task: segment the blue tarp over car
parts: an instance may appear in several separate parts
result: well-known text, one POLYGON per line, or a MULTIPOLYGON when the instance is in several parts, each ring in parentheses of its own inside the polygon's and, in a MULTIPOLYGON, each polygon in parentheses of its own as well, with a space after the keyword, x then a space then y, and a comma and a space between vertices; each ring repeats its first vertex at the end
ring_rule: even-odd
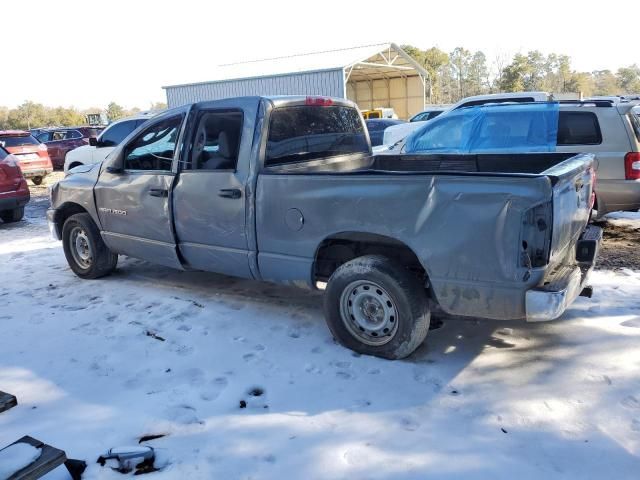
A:
POLYGON ((496 104, 465 108, 451 111, 427 123, 407 137, 404 153, 471 153, 504 151, 509 153, 526 152, 552 152, 556 151, 559 110, 559 102, 538 102, 525 104, 496 104))

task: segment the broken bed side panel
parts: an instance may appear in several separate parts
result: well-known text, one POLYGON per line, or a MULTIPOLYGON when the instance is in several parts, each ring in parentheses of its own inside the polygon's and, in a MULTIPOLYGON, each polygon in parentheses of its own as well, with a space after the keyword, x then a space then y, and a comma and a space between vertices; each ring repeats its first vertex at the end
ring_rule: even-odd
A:
POLYGON ((401 241, 414 251, 427 271, 436 297, 444 310, 452 314, 504 319, 524 317, 524 292, 541 281, 542 271, 521 266, 521 232, 526 210, 551 200, 552 189, 548 178, 541 176, 494 176, 442 174, 394 175, 270 174, 260 174, 256 195, 258 255, 261 276, 269 281, 312 283, 313 261, 317 248, 325 238, 345 232, 372 233, 401 241))

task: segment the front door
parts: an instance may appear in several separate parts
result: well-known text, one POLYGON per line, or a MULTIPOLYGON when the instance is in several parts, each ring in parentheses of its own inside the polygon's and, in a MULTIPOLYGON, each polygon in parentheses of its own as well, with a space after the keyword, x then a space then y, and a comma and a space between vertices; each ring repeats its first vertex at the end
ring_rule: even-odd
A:
POLYGON ((104 167, 95 188, 96 203, 101 224, 104 241, 114 252, 177 268, 181 268, 171 223, 171 209, 172 187, 175 175, 172 171, 173 160, 176 153, 176 145, 184 115, 180 114, 150 121, 142 131, 123 146, 121 150, 114 152, 115 157, 111 162, 107 159, 105 167, 117 165, 122 167, 120 171, 104 167))
POLYGON ((245 211, 247 203, 245 187, 249 172, 249 159, 251 151, 252 134, 251 125, 246 124, 242 109, 203 109, 197 114, 193 138, 184 141, 192 141, 193 147, 189 158, 185 163, 175 186, 173 199, 175 228, 181 255, 189 266, 193 268, 249 278, 252 277, 249 258, 249 243, 245 211), (239 156, 244 161, 238 162, 239 156))

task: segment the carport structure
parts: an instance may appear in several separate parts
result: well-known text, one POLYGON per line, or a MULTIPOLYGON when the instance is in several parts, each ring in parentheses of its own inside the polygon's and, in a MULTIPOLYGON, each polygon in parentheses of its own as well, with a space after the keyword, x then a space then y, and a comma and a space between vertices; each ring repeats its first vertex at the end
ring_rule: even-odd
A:
POLYGON ((395 43, 380 44, 333 50, 222 65, 216 68, 212 80, 204 82, 165 86, 169 108, 193 102, 248 95, 323 95, 347 98, 357 103, 362 110, 384 107, 393 108, 399 118, 408 118, 424 109, 429 83, 428 72, 395 43))

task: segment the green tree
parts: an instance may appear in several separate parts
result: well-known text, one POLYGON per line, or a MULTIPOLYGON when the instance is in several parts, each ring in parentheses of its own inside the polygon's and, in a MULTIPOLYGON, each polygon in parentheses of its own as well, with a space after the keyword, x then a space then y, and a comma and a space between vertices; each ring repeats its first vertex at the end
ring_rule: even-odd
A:
POLYGON ((8 119, 9 121, 9 110, 8 108, 4 106, 0 106, 0 130, 5 130, 11 128, 8 119))
POLYGON ((15 109, 11 109, 8 114, 8 122, 11 128, 24 129, 28 129, 45 125, 46 123, 46 108, 41 104, 35 103, 31 101, 26 101, 15 109))
POLYGON ((590 96, 594 94, 594 80, 591 74, 587 72, 572 72, 571 77, 566 84, 566 92, 576 92, 580 93, 585 96, 590 96))
POLYGON ((529 68, 527 57, 521 54, 516 54, 513 58, 512 62, 503 69, 499 86, 500 90, 507 92, 516 92, 525 90, 525 78, 528 74, 529 68))
POLYGON ((433 103, 442 102, 442 89, 443 91, 441 68, 449 63, 449 57, 447 53, 441 50, 436 47, 432 47, 426 50, 422 50, 416 47, 409 45, 403 45, 402 48, 418 63, 428 72, 428 93, 429 103, 433 103))
POLYGON ((468 69, 466 82, 468 87, 468 95, 477 95, 487 93, 490 88, 490 81, 486 58, 485 54, 481 51, 475 51, 473 54, 468 65, 468 69))
POLYGON ((450 62, 454 67, 456 80, 458 87, 458 99, 468 96, 469 83, 468 78, 470 65, 472 56, 470 51, 465 49, 462 47, 456 47, 449 55, 450 62))
POLYGON ((609 70, 597 70, 590 73, 593 81, 593 94, 598 95, 614 95, 618 93, 620 88, 618 84, 618 77, 609 70))
POLYGON ((155 111, 167 110, 167 104, 164 102, 152 102, 150 108, 150 110, 155 111))
POLYGON ((626 67, 619 68, 616 74, 618 81, 619 86, 623 93, 640 93, 640 67, 636 64, 626 67))
POLYGON ((107 107, 106 112, 109 121, 113 121, 123 117, 125 114, 124 108, 118 104, 112 101, 107 107))

